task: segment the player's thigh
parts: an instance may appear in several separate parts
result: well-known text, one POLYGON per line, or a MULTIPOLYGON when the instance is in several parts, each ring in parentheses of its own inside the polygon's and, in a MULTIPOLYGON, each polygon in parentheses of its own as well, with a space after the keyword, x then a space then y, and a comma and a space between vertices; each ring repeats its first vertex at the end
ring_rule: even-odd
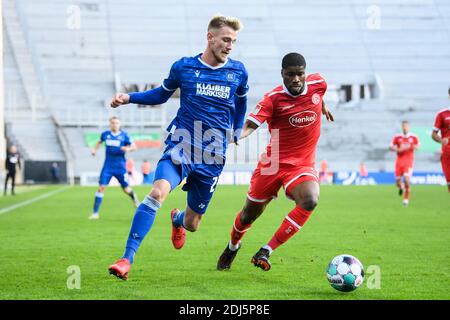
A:
POLYGON ((102 187, 109 185, 110 181, 113 176, 113 173, 108 170, 104 169, 103 169, 100 174, 99 181, 99 186, 104 186, 102 187))
POLYGON ((219 177, 201 175, 194 172, 187 177, 185 185, 183 185, 183 190, 187 192, 187 203, 189 208, 196 213, 201 214, 205 213, 214 193, 215 192, 219 177))
POLYGON ((447 183, 450 183, 450 153, 443 153, 441 156, 441 164, 444 175, 446 179, 447 183))
POLYGON ((160 180, 164 180, 168 182, 170 186, 170 191, 176 188, 181 182, 183 177, 182 172, 182 168, 181 164, 177 164, 172 161, 170 157, 164 156, 159 161, 155 171, 154 182, 155 180, 154 187, 158 184, 156 182, 160 180))
POLYGON ((269 203, 272 199, 277 198, 278 192, 282 185, 282 182, 279 177, 278 172, 276 174, 266 175, 262 173, 259 165, 254 171, 251 178, 249 189, 247 195, 247 199, 254 203, 263 205, 269 203))
POLYGON ((128 188, 129 184, 128 177, 128 173, 125 171, 117 171, 119 172, 115 172, 113 175, 118 181, 120 185, 124 190, 128 188))

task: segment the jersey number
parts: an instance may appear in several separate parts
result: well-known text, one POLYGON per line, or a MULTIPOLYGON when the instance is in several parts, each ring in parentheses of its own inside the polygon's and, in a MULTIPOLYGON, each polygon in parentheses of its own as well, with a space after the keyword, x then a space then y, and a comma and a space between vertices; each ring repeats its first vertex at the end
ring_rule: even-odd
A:
POLYGON ((213 193, 215 190, 215 188, 218 182, 218 178, 220 177, 216 177, 212 178, 213 180, 213 184, 212 184, 210 189, 210 193, 213 193))

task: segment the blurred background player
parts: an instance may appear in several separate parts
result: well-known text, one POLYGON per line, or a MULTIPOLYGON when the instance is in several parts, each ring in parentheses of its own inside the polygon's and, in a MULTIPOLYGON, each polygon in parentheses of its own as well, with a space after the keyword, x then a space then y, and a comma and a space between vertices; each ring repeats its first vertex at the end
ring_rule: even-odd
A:
POLYGON ((95 156, 97 151, 102 144, 105 143, 105 160, 101 172, 99 182, 99 187, 95 195, 95 198, 93 212, 89 219, 99 219, 99 209, 103 199, 105 187, 108 185, 112 177, 115 177, 121 185, 122 189, 132 200, 136 208, 139 204, 137 196, 133 190, 129 187, 128 180, 128 174, 126 168, 126 162, 125 153, 136 150, 136 146, 129 135, 125 132, 120 130, 121 126, 120 121, 118 117, 111 117, 109 121, 110 129, 102 133, 99 140, 91 151, 93 157, 95 156))
POLYGON ((419 138, 414 134, 409 132, 409 125, 408 121, 402 121, 402 134, 396 134, 393 138, 389 149, 397 153, 397 156, 395 164, 395 174, 396 184, 399 189, 399 196, 404 195, 403 202, 404 206, 408 206, 411 186, 410 185, 410 177, 412 176, 414 161, 414 151, 419 148, 419 138))
POLYGON ((364 162, 361 162, 359 166, 359 173, 360 177, 367 178, 369 174, 368 175, 368 171, 366 165, 365 166, 364 162))
POLYGON ((52 179, 52 183, 57 184, 60 182, 60 170, 59 166, 57 162, 53 162, 51 167, 50 172, 52 179))
POLYGON ((178 87, 180 90, 180 107, 176 116, 167 129, 169 134, 165 142, 166 148, 156 168, 153 188, 136 211, 131 228, 123 257, 108 268, 110 273, 122 279, 127 279, 130 268, 140 244, 152 227, 157 212, 170 192, 178 186, 183 179, 187 178, 182 190, 187 191, 187 205, 185 211, 172 210, 172 243, 177 250, 182 248, 186 239, 185 229, 193 232, 197 230, 214 192, 225 162, 225 155, 228 141, 227 133, 233 129, 233 140, 237 141, 245 116, 248 87, 247 83, 248 79, 247 71, 242 63, 228 58, 232 50, 241 26, 240 21, 233 17, 215 16, 210 20, 207 30, 207 46, 204 52, 192 57, 185 57, 173 63, 168 77, 160 87, 142 93, 118 94, 112 99, 111 106, 116 107, 123 104, 134 103, 145 105, 156 105, 165 103, 178 87), (206 162, 205 153, 212 149, 216 152, 212 163, 206 162), (215 138, 206 138, 211 132, 215 138), (195 137, 201 134, 201 141, 195 137), (179 155, 182 148, 184 155, 179 155), (200 154, 201 160, 196 155, 200 154))
POLYGON ((15 195, 15 185, 16 169, 17 165, 21 170, 20 154, 19 154, 16 146, 15 145, 11 145, 7 153, 5 163, 6 172, 6 176, 4 184, 4 196, 8 195, 7 194, 7 185, 10 178, 11 180, 11 195, 15 195))
POLYGON ((321 160, 319 167, 320 168, 319 173, 319 181, 321 184, 325 182, 328 182, 328 164, 326 160, 327 159, 322 159, 324 160, 321 160))
MULTIPOLYGON (((449 107, 438 112, 436 116, 434 127, 432 133, 432 139, 442 145, 441 155, 440 159, 444 175, 446 179, 448 190, 450 193, 450 107, 449 107)), ((448 90, 449 100, 450 98, 450 87, 448 90)))
POLYGON ((258 104, 255 110, 247 118, 241 138, 247 137, 262 124, 267 121, 271 135, 270 142, 266 149, 266 157, 264 154, 252 176, 246 202, 242 210, 238 214, 233 225, 231 233, 231 239, 218 261, 217 270, 225 270, 230 268, 232 262, 241 246, 241 240, 252 224, 262 213, 270 201, 277 196, 279 189, 283 186, 287 197, 295 201, 295 207, 286 217, 272 239, 255 254, 251 260, 254 265, 267 272, 271 267, 269 258, 273 251, 285 242, 304 226, 318 202, 320 189, 318 174, 314 167, 316 148, 320 135, 321 113, 325 114, 328 120, 335 121, 322 100, 327 88, 324 78, 318 73, 306 75, 305 71, 306 65, 304 57, 297 53, 289 53, 283 57, 281 75, 283 79, 283 84, 268 92, 258 104), (267 169, 273 166, 276 161, 278 169, 270 173, 267 169))
POLYGON ((143 184, 147 184, 151 183, 150 178, 149 180, 150 176, 151 166, 149 161, 148 160, 144 160, 142 164, 142 168, 143 180, 143 184))

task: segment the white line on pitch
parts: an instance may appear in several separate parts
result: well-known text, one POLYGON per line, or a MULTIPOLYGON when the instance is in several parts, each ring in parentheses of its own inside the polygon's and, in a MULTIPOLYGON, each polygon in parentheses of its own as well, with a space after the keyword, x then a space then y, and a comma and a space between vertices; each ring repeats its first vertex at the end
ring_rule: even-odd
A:
POLYGON ((41 200, 49 197, 66 190, 71 187, 68 186, 63 188, 51 191, 47 193, 41 195, 35 198, 29 199, 27 200, 13 205, 0 210, 0 215, 1 215, 14 210, 21 207, 26 206, 30 204, 41 200))

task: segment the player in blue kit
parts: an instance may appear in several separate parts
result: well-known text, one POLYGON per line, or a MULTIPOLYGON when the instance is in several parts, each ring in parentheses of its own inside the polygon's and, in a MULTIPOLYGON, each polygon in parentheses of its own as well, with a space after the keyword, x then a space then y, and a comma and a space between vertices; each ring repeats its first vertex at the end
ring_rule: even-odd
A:
POLYGON ((125 153, 136 150, 136 147, 131 138, 126 132, 120 130, 120 120, 116 117, 111 117, 109 121, 110 123, 110 130, 104 131, 101 135, 99 140, 91 151, 91 153, 94 157, 101 144, 105 143, 105 159, 99 181, 99 187, 95 195, 95 198, 93 212, 89 219, 94 220, 99 219, 99 209, 104 196, 104 189, 109 183, 112 177, 115 177, 119 182, 123 190, 133 201, 136 207, 140 204, 135 193, 129 186, 127 177, 125 153))
POLYGON ((176 116, 167 128, 168 136, 165 142, 166 148, 156 168, 154 185, 151 191, 136 210, 123 257, 114 264, 109 267, 109 272, 119 278, 126 280, 136 252, 144 238, 151 228, 158 210, 170 192, 174 189, 186 178, 183 190, 187 192, 187 205, 184 211, 175 209, 171 212, 172 230, 172 241, 175 249, 181 249, 185 242, 185 230, 193 232, 198 229, 202 216, 206 211, 225 163, 225 155, 228 142, 236 142, 239 137, 246 111, 248 84, 248 75, 243 63, 228 58, 241 28, 241 22, 235 18, 220 16, 214 16, 209 23, 207 35, 207 46, 204 52, 193 57, 184 57, 174 63, 168 76, 160 87, 145 92, 128 94, 122 93, 116 94, 111 103, 112 108, 129 103, 152 105, 165 103, 176 89, 180 88, 180 107, 176 116))

